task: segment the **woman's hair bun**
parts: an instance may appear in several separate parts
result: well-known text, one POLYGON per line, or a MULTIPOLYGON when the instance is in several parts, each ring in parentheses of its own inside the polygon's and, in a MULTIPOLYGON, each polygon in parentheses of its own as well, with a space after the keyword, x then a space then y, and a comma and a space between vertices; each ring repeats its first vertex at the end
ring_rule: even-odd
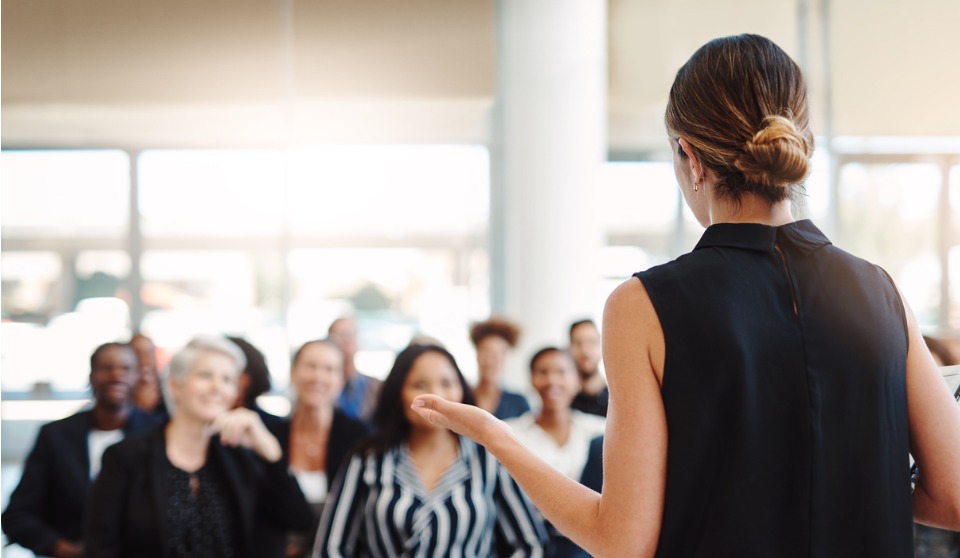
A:
POLYGON ((776 187, 784 187, 803 182, 809 173, 810 167, 809 158, 813 149, 812 141, 800 133, 792 120, 783 116, 770 116, 765 119, 761 128, 744 146, 742 152, 735 162, 735 167, 742 173, 748 182, 776 187))

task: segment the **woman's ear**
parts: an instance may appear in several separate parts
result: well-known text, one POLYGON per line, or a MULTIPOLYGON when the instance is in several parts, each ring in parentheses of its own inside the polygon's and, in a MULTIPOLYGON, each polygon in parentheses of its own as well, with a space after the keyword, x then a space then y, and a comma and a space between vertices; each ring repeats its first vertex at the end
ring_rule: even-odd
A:
POLYGON ((703 177, 703 168, 695 151, 689 143, 684 138, 680 137, 677 141, 682 151, 686 156, 686 161, 694 177, 703 177))

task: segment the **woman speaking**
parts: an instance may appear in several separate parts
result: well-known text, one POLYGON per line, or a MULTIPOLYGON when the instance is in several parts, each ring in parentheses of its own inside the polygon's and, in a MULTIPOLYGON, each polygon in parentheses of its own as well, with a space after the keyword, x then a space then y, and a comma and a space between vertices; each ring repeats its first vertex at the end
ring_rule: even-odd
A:
POLYGON ((547 466, 513 437, 505 425, 479 409, 425 395, 414 400, 414 409, 428 420, 477 440, 502 462, 547 519, 579 545, 595 556, 912 557, 912 521, 960 529, 960 411, 924 344, 917 323, 889 276, 882 269, 836 248, 810 221, 794 221, 789 201, 801 195, 813 150, 805 84, 799 68, 777 45, 758 35, 741 35, 713 40, 699 49, 679 70, 669 95, 665 121, 676 177, 687 204, 706 230, 694 250, 672 262, 640 272, 614 290, 604 308, 603 358, 609 383, 610 401, 604 443, 603 492, 599 495, 547 466), (908 452, 917 460, 922 476, 911 495, 908 452))

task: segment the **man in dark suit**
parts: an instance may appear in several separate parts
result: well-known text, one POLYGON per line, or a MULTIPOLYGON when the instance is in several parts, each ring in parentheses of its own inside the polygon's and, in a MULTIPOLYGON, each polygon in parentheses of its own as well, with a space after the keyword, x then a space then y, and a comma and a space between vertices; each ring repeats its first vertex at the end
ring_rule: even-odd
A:
POLYGON ((92 408, 43 426, 25 463, 20 481, 2 515, 2 527, 10 542, 18 544, 40 555, 59 557, 83 556, 82 534, 85 510, 91 483, 99 471, 101 455, 107 446, 134 432, 146 430, 159 424, 159 418, 139 412, 131 402, 132 388, 138 377, 138 363, 136 353, 128 344, 108 343, 97 348, 91 356, 90 383, 94 400, 92 408))
POLYGON ((574 322, 569 328, 570 351, 576 364, 581 379, 581 389, 571 404, 572 408, 580 411, 606 417, 608 408, 609 392, 604 376, 600 373, 601 349, 601 339, 599 330, 592 319, 585 319, 574 322))

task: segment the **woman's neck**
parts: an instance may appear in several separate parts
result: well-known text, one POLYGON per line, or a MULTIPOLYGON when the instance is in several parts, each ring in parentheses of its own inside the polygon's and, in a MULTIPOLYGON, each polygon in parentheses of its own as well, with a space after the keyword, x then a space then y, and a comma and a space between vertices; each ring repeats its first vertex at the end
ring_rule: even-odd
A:
POLYGON ((407 443, 411 453, 422 454, 427 454, 447 451, 452 447, 456 447, 458 443, 458 437, 448 430, 427 427, 423 428, 417 427, 413 427, 410 432, 407 443))
POLYGON ((295 471, 324 471, 326 467, 327 453, 334 411, 332 405, 315 406, 298 403, 291 417, 288 456, 290 468, 295 471))
POLYGON ((772 204, 768 201, 753 194, 743 194, 738 202, 727 198, 714 198, 709 209, 710 224, 727 223, 754 223, 775 226, 779 226, 791 223, 795 221, 791 211, 791 205, 789 200, 782 200, 772 204))
POLYGON ((558 445, 563 446, 568 439, 572 421, 572 411, 569 407, 559 408, 550 407, 542 409, 535 422, 546 432, 557 441, 558 445))
POLYGON ((445 473, 453 464, 457 460, 459 443, 456 435, 445 429, 438 429, 414 427, 407 440, 408 448, 411 457, 424 488, 429 492, 437 486, 445 473))
POLYGON ((291 418, 291 428, 305 432, 314 432, 323 431, 329 429, 332 422, 334 412, 332 405, 315 406, 298 403, 295 408, 291 418))
POLYGON ((498 382, 492 378, 480 377, 479 381, 474 392, 479 392, 487 394, 500 394, 501 388, 498 382))
POLYGON ((494 380, 481 378, 474 391, 477 406, 489 412, 494 413, 499 404, 502 394, 502 389, 494 380))
POLYGON ((174 413, 167 425, 165 430, 166 438, 166 449, 167 457, 174 466, 189 472, 193 472, 202 467, 206 460, 207 452, 211 435, 211 431, 208 424, 174 413))

